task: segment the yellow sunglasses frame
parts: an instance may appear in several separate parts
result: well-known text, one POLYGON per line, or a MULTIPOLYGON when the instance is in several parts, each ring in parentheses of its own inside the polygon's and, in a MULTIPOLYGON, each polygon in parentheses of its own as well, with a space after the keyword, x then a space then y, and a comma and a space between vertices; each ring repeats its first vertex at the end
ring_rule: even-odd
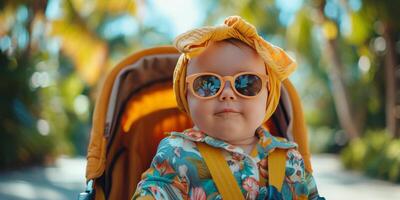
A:
POLYGON ((202 73, 198 73, 190 75, 186 77, 186 82, 188 85, 189 90, 191 91, 194 96, 200 99, 210 99, 216 97, 222 92, 226 82, 229 81, 234 92, 234 93, 243 98, 244 98, 248 99, 257 97, 261 93, 261 89, 259 93, 254 96, 247 96, 242 94, 238 92, 234 86, 234 82, 237 77, 242 75, 249 74, 258 76, 261 80, 262 84, 262 89, 265 88, 268 81, 268 75, 263 74, 254 72, 241 72, 236 74, 232 76, 221 76, 215 73, 209 72, 200 72, 202 73), (205 75, 210 75, 218 77, 221 82, 221 87, 216 94, 212 96, 204 97, 198 95, 194 92, 193 85, 194 80, 198 77, 205 75))

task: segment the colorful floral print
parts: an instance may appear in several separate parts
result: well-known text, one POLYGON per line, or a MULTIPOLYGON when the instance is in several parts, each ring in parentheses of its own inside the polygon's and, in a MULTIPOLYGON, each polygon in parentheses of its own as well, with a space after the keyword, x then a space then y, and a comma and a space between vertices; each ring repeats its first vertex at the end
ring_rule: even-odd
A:
POLYGON ((223 154, 242 192, 245 199, 253 200, 254 199, 281 199, 285 200, 292 199, 314 199, 319 200, 325 198, 319 197, 316 185, 312 175, 305 170, 304 163, 300 153, 296 150, 297 145, 284 139, 274 137, 266 130, 262 128, 257 129, 257 134, 259 141, 256 147, 256 154, 252 155, 247 154, 240 148, 229 144, 221 140, 211 137, 195 128, 191 128, 181 132, 171 132, 170 136, 163 139, 160 143, 156 154, 149 169, 143 174, 143 178, 138 185, 135 193, 133 199, 142 196, 150 195, 157 199, 191 199, 195 200, 222 199, 219 193, 208 169, 196 145, 197 142, 202 142, 217 148, 224 149, 223 154), (276 148, 287 149, 286 169, 285 178, 280 192, 274 187, 268 185, 268 167, 267 156, 276 148))

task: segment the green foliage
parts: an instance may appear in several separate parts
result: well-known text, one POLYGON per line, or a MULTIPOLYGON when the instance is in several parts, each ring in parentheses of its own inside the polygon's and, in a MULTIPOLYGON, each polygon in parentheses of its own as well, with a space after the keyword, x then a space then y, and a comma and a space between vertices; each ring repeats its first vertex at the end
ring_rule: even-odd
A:
POLYGON ((349 14, 352 29, 349 33, 346 38, 350 44, 358 45, 362 45, 370 36, 372 28, 372 24, 369 24, 367 20, 365 20, 366 15, 365 17, 360 13, 353 12, 349 14))
POLYGON ((389 134, 384 131, 369 131, 363 138, 356 140, 351 141, 349 145, 342 150, 341 157, 343 163, 346 168, 351 169, 359 170, 370 176, 384 179, 400 183, 400 139, 396 139, 390 138, 389 134))
POLYGON ((288 27, 287 32, 287 37, 290 45, 291 45, 298 51, 305 55, 309 58, 316 56, 316 52, 314 52, 315 49, 314 44, 315 46, 315 41, 313 40, 312 33, 313 23, 310 18, 309 15, 310 9, 309 9, 305 7, 298 11, 295 21, 292 25, 288 27))
MULTIPOLYGON (((7 169, 35 164, 51 163, 60 154, 72 155, 77 154, 86 155, 89 131, 91 112, 94 99, 90 99, 92 87, 84 80, 79 72, 83 71, 87 74, 95 74, 100 67, 88 72, 83 70, 91 67, 91 61, 98 61, 98 56, 94 60, 91 53, 82 59, 88 66, 77 68, 75 57, 71 57, 66 50, 81 37, 69 37, 75 34, 89 38, 98 38, 96 34, 92 32, 91 20, 81 20, 74 7, 68 6, 71 1, 61 1, 67 4, 60 4, 63 11, 56 20, 46 15, 47 4, 56 3, 58 1, 44 1, 40 3, 33 3, 29 1, 5 1, 0 6, 0 78, 1 82, 0 89, 0 169, 7 169), (57 20, 66 20, 71 27, 57 27, 65 31, 68 37, 60 38, 60 36, 49 34, 51 29, 55 27, 57 20)), ((102 8, 97 9, 93 18, 106 17, 110 12, 115 13, 126 10, 123 8, 111 8, 102 4, 109 2, 98 0, 96 5, 102 8)), ((83 42, 76 46, 77 50, 84 49, 96 49, 96 45, 106 43, 106 39, 94 39, 95 43, 90 43, 90 47, 85 47, 83 42)), ((131 47, 124 41, 124 49, 112 52, 124 52, 131 47)), ((108 22, 100 18, 99 23, 93 26, 100 26, 108 22)), ((77 55, 85 55, 86 51, 79 51, 77 55)))
POLYGON ((3 132, 0 136, 0 144, 2 147, 2 151, 0 151, 0 157, 1 155, 0 163, 1 169, 5 169, 13 167, 20 167, 33 164, 39 164, 48 162, 54 159, 55 149, 56 145, 55 141, 53 137, 43 136, 36 132, 29 130, 24 127, 15 126, 12 133, 3 132))
POLYGON ((9 168, 50 162, 57 156, 61 154, 74 155, 78 154, 82 155, 86 154, 89 137, 91 114, 93 110, 99 80, 103 79, 107 72, 114 64, 134 51, 145 47, 166 44, 170 44, 170 39, 165 32, 161 32, 155 27, 142 25, 140 19, 136 17, 136 2, 128 0, 97 0, 84 3, 80 1, 32 1, 20 0, 14 1, 6 0, 0 4, 0 81, 0 131, 0 168, 9 168), (137 28, 126 30, 126 23, 137 28))
MULTIPOLYGON (((1 112, 0 119, 0 126, 1 130, 0 137, 0 168, 5 169, 14 167, 25 166, 31 164, 38 164, 48 162, 54 159, 54 157, 61 153, 68 153, 70 148, 70 143, 62 138, 63 133, 64 134, 62 126, 57 128, 57 124, 61 121, 59 116, 55 116, 55 120, 49 126, 54 129, 51 133, 44 131, 42 135, 37 128, 38 123, 42 116, 45 116, 45 109, 41 110, 43 105, 50 105, 44 100, 50 100, 41 98, 40 92, 31 89, 29 85, 31 79, 33 68, 27 67, 36 57, 31 60, 17 59, 8 57, 0 52, 0 58, 1 66, 7 66, 0 68, 0 79, 6 83, 1 85, 0 90, 1 94, 0 99, 0 108, 1 112)), ((46 121, 41 121, 44 126, 48 125, 46 121)), ((44 108, 53 109, 49 106, 43 106, 44 108)))

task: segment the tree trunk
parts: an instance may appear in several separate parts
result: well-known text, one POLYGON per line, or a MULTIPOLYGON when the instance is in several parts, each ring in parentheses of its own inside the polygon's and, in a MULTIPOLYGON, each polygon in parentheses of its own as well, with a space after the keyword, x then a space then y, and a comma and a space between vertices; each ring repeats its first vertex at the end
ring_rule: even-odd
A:
POLYGON ((394 45, 395 43, 393 35, 393 31, 392 26, 388 23, 384 23, 384 32, 383 36, 386 42, 387 50, 385 56, 385 67, 386 89, 386 123, 387 129, 392 136, 398 138, 400 137, 400 68, 397 63, 397 59, 394 45))
POLYGON ((326 46, 325 50, 328 56, 328 60, 331 66, 329 68, 329 77, 332 83, 333 89, 332 95, 333 95, 336 111, 338 115, 340 124, 342 128, 343 128, 350 139, 354 139, 359 137, 359 130, 356 126, 354 119, 355 115, 352 110, 350 106, 350 102, 348 96, 348 92, 345 86, 344 82, 342 78, 343 70, 343 65, 338 52, 337 48, 337 44, 336 40, 332 40, 326 39, 326 46))
MULTIPOLYGON (((328 74, 333 86, 333 91, 332 93, 334 101, 336 111, 338 115, 340 125, 344 130, 347 135, 351 140, 359 137, 360 130, 357 126, 354 120, 355 116, 351 108, 347 89, 342 78, 343 72, 343 64, 341 60, 337 45, 337 39, 332 39, 324 37, 326 46, 324 49, 327 60, 329 65, 328 74)), ((318 11, 319 17, 318 22, 321 26, 327 19, 324 14, 325 3, 321 3, 318 7, 318 11)))

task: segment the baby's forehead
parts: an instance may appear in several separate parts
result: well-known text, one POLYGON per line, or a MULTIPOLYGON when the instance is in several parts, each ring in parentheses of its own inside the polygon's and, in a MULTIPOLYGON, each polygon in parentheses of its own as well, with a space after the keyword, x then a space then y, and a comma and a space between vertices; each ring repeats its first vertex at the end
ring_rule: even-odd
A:
POLYGON ((210 72, 223 74, 230 75, 241 72, 252 72, 265 73, 265 66, 264 61, 261 57, 256 51, 246 44, 237 39, 233 40, 229 39, 224 41, 214 42, 208 45, 202 53, 195 57, 189 60, 187 74, 190 74, 202 72, 210 72))

